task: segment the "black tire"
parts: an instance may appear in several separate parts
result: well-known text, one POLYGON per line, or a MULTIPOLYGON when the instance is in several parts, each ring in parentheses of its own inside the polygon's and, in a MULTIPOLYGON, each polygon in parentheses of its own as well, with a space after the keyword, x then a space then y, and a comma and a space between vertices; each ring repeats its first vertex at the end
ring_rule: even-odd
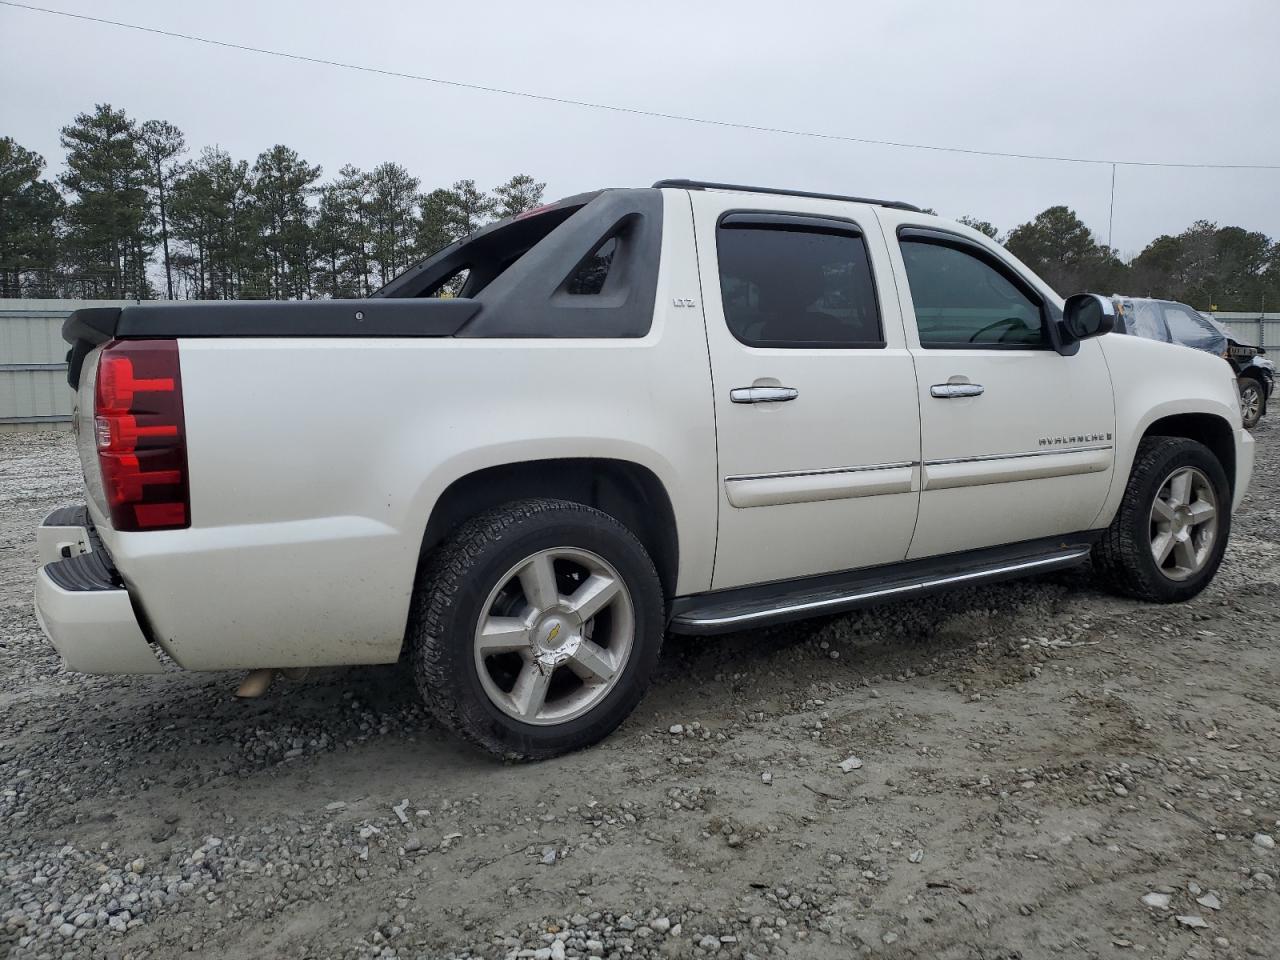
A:
POLYGON ((429 710, 448 728, 489 752, 512 759, 544 759, 586 747, 606 737, 633 711, 645 692, 659 657, 665 626, 663 592, 652 561, 636 537, 612 516, 578 503, 547 499, 530 499, 505 504, 469 520, 429 558, 419 575, 412 602, 407 637, 414 678, 429 710), (629 593, 634 628, 629 655, 608 695, 581 715, 549 726, 520 722, 496 706, 485 691, 472 647, 485 600, 514 565, 540 551, 562 548, 590 551, 613 565, 629 593))
POLYGON ((1253 429, 1261 419, 1265 410, 1266 400, 1266 392, 1262 383, 1257 379, 1251 376, 1241 376, 1238 380, 1238 385, 1241 396, 1242 419, 1243 425, 1246 429, 1253 429), (1252 406, 1247 401, 1251 393, 1256 400, 1253 413, 1249 414, 1245 413, 1246 408, 1252 406))
POLYGON ((1201 444, 1184 438, 1148 437, 1141 441, 1129 477, 1123 500, 1113 521, 1093 550, 1094 569, 1103 585, 1114 592, 1147 601, 1166 603, 1186 601, 1200 593, 1216 574, 1229 537, 1231 517, 1231 491, 1224 469, 1213 453, 1201 444), (1218 528, 1203 567, 1186 579, 1173 580, 1160 569, 1152 553, 1151 513, 1154 500, 1172 471, 1184 466, 1195 467, 1207 476, 1214 490, 1218 506, 1218 528))

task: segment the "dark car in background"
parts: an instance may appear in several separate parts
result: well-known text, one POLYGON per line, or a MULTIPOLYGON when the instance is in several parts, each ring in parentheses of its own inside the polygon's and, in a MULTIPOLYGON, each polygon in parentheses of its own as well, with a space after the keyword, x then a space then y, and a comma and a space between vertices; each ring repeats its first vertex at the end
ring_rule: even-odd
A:
POLYGON ((1112 295, 1117 311, 1116 331, 1155 340, 1179 344, 1219 355, 1230 364, 1236 375, 1240 395, 1242 418, 1245 428, 1253 428, 1264 414, 1275 383, 1275 364, 1263 356, 1266 351, 1261 347, 1238 340, 1233 333, 1213 319, 1182 303, 1155 299, 1112 295))

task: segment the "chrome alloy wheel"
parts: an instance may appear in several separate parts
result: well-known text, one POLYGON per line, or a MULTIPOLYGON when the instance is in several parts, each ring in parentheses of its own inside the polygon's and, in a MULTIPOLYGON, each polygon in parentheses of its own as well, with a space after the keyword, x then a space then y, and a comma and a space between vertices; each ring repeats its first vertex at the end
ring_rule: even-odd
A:
POLYGON ((484 603, 474 639, 474 660, 486 695, 503 712, 523 723, 541 725, 564 723, 589 711, 609 694, 623 673, 634 643, 635 619, 630 593, 616 569, 599 555, 583 549, 566 547, 542 550, 516 564, 502 576, 484 603))
POLYGON ((1157 568, 1170 580, 1184 581, 1201 570, 1209 560, 1218 532, 1218 501, 1213 486, 1205 473, 1195 467, 1183 466, 1175 469, 1160 486, 1150 512, 1150 546, 1157 568))
POLYGON ((1261 386, 1255 381, 1251 379, 1245 382, 1243 377, 1240 388, 1240 397, 1242 420, 1246 423, 1254 422, 1260 417, 1263 401, 1263 394, 1261 386))

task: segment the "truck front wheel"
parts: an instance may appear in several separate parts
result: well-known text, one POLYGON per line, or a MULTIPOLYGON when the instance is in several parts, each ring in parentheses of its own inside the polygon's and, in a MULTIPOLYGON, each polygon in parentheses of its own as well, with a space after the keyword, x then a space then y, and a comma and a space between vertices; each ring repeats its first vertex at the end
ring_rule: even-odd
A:
POLYGON ((525 759, 547 758, 593 744, 614 730, 639 703, 656 665, 664 631, 664 600, 656 570, 641 544, 622 523, 595 509, 568 501, 532 499, 502 505, 468 521, 428 560, 415 591, 407 635, 416 683, 430 710, 449 728, 494 754, 525 759))
POLYGON ((1194 597, 1211 581, 1221 562, 1230 530, 1231 492, 1223 466, 1207 447, 1189 439, 1167 437, 1147 437, 1139 445, 1122 502, 1114 520, 1093 550, 1094 566, 1106 586, 1135 598, 1157 602, 1180 602, 1194 597))
POLYGON ((1241 376, 1238 380, 1241 407, 1242 423, 1246 429, 1253 429, 1261 419, 1265 409, 1266 397, 1264 388, 1261 381, 1251 376, 1241 376))

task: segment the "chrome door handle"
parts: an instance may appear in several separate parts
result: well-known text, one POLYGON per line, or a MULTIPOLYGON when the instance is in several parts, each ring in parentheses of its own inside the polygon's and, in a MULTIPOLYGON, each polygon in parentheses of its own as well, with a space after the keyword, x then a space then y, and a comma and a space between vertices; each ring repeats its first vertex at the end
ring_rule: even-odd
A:
POLYGON ((930 395, 935 398, 948 399, 980 396, 985 392, 982 385, 967 383, 945 383, 932 385, 930 389, 930 395))
POLYGON ((798 397, 798 389, 789 387, 776 386, 752 386, 754 387, 733 388, 730 392, 730 400, 735 403, 757 403, 790 401, 798 397))

